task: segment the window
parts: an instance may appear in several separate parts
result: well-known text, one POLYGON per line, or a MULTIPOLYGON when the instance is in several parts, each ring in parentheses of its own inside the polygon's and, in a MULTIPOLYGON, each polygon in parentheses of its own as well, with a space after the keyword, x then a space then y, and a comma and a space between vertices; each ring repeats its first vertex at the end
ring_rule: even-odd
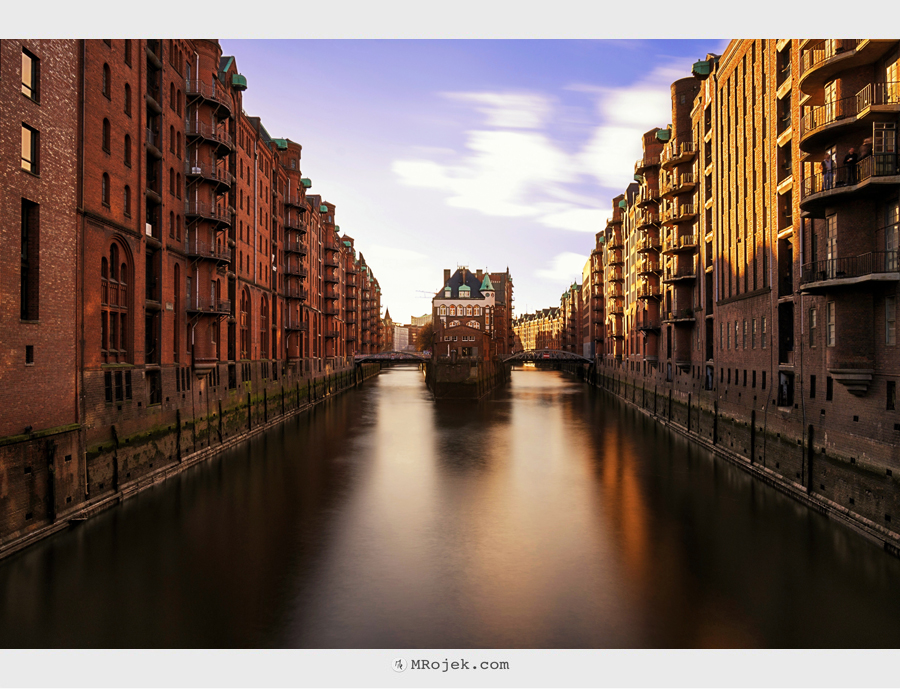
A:
POLYGON ((170 125, 169 141, 170 151, 171 153, 175 153, 175 132, 174 125, 170 125))
POLYGON ((109 207, 109 193, 110 179, 108 173, 103 173, 101 181, 101 201, 103 205, 109 207))
POLYGON ((102 125, 102 148, 106 153, 110 152, 111 127, 108 119, 104 118, 102 125))
POLYGON ((126 115, 131 116, 132 112, 132 105, 131 88, 129 84, 125 84, 124 91, 124 111, 126 115))
MULTIPOLYGON (((761 319, 761 348, 766 350, 767 344, 767 319, 764 315, 761 319)), ((765 385, 762 386, 765 387, 765 385)))
POLYGON ((169 222, 169 236, 172 240, 175 238, 175 215, 173 211, 170 211, 169 222))
POLYGON ((830 347, 835 346, 835 302, 828 302, 826 305, 826 345, 830 347))
POLYGON ((102 70, 102 81, 101 83, 102 93, 105 97, 110 98, 111 86, 111 78, 110 69, 108 64, 104 64, 102 70))
POLYGON ((896 381, 887 381, 886 398, 886 410, 896 410, 896 381))
POLYGON ((179 213, 176 217, 176 240, 181 242, 181 217, 179 213))
POLYGON ((39 205, 23 198, 21 202, 21 252, 20 275, 20 319, 25 320, 38 320, 39 279, 39 205))
POLYGON ((753 317, 751 324, 751 348, 754 349, 756 348, 757 340, 757 319, 753 317))
POLYGON ((811 399, 815 398, 816 394, 816 376, 811 374, 810 379, 810 391, 809 395, 811 399))
POLYGON ((817 333, 817 309, 813 307, 809 309, 809 346, 812 348, 816 347, 817 333))
POLYGON ((826 379, 826 401, 831 401, 833 398, 833 378, 829 376, 826 379))
POLYGON ((126 134, 124 141, 124 164, 129 167, 131 167, 132 161, 132 146, 131 139, 130 135, 126 134))
POLYGON ((125 184, 124 191, 124 215, 131 218, 131 191, 129 186, 125 184))
POLYGON ((734 342, 736 351, 739 347, 739 338, 740 330, 738 321, 734 321, 734 342))
POLYGON ((171 195, 175 195, 175 175, 174 168, 170 168, 169 173, 169 192, 171 195))
POLYGON ((885 344, 891 346, 896 345, 896 297, 885 297, 885 344))
POLYGON ((124 45, 124 61, 126 65, 131 66, 132 64, 132 43, 131 39, 126 39, 123 41, 124 45))
POLYGON ((241 298, 240 323, 240 355, 242 359, 249 359, 250 352, 249 348, 250 340, 249 328, 250 324, 250 298, 246 289, 242 291, 241 298))
POLYGON ((22 93, 33 101, 38 102, 39 98, 39 60, 31 53, 23 48, 22 59, 22 93))
POLYGON ((125 362, 127 358, 128 308, 128 296, 129 270, 124 255, 117 244, 113 243, 110 247, 108 255, 101 258, 101 352, 106 362, 125 362))
POLYGON ((174 83, 170 83, 170 91, 169 98, 170 108, 174 111, 176 107, 175 88, 174 83))
POLYGON ((748 325, 746 319, 743 322, 743 335, 742 346, 745 350, 747 347, 748 325))
POLYGON ((21 154, 22 159, 21 168, 34 174, 39 174, 39 132, 23 123, 22 125, 21 154))

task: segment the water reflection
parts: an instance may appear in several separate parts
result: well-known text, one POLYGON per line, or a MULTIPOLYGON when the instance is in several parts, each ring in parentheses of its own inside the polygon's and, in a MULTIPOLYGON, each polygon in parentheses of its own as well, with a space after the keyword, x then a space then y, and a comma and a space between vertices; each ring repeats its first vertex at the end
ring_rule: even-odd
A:
POLYGON ((433 403, 417 370, 394 369, 283 427, 0 564, 0 643, 5 646, 220 647, 242 646, 353 647, 894 647, 900 644, 899 560, 675 436, 626 406, 559 373, 529 369, 515 371, 510 386, 475 404, 433 403))

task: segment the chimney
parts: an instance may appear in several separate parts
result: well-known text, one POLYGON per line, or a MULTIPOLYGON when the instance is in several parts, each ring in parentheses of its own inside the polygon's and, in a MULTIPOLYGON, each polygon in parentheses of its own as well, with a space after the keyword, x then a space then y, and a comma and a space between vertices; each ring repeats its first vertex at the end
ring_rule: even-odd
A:
POLYGON ((444 286, 446 286, 450 279, 451 275, 451 270, 449 269, 445 269, 444 272, 444 286))
POLYGON ((476 274, 477 278, 479 281, 483 281, 483 273, 482 269, 477 269, 476 274))

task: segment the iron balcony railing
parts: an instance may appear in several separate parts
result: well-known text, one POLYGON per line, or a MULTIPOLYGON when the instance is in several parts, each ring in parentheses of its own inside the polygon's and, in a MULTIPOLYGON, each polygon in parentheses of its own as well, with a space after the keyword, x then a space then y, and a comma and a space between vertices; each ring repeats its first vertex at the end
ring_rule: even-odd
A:
POLYGON ((660 156, 645 155, 635 163, 635 173, 639 173, 643 169, 657 165, 660 163, 660 156))
POLYGON ((657 330, 661 328, 659 316, 654 316, 645 313, 636 319, 636 328, 639 330, 657 330))
POLYGON ((225 107, 231 112, 231 100, 225 88, 217 81, 209 84, 200 80, 194 79, 195 80, 187 79, 185 82, 185 92, 188 97, 200 97, 206 100, 215 102, 225 107))
POLYGON ((232 261, 232 252, 229 247, 212 243, 210 243, 194 238, 185 241, 184 247, 185 251, 188 256, 215 259, 213 260, 228 262, 232 261))
POLYGON ((637 229, 657 225, 659 221, 659 215, 657 211, 644 210, 637 215, 637 229))
POLYGON ((187 137, 198 137, 225 145, 230 148, 234 147, 232 139, 228 132, 223 130, 208 123, 199 121, 187 121, 185 124, 185 133, 187 137))
POLYGON ((825 259, 805 264, 801 270, 800 284, 806 284, 834 280, 857 278, 880 273, 895 273, 900 272, 900 265, 897 250, 872 252, 852 257, 825 259))
POLYGON ((614 249, 619 248, 624 246, 624 242, 623 233, 618 230, 614 230, 609 234, 609 238, 606 246, 610 249, 614 249))
POLYGON ((202 162, 185 162, 185 174, 188 176, 197 176, 231 186, 234 182, 234 176, 226 170, 221 169, 209 163, 202 162))
POLYGON ((232 218, 233 212, 229 209, 219 207, 210 203, 189 201, 185 203, 185 216, 197 216, 209 219, 216 220, 229 224, 232 222, 232 218))
POLYGON ((660 296, 660 290, 659 286, 650 284, 642 284, 637 286, 637 294, 638 298, 655 298, 660 296))
POLYGON ((866 84, 857 94, 820 105, 807 108, 801 122, 801 137, 825 126, 841 120, 855 117, 871 106, 890 105, 900 104, 900 82, 879 82, 866 84))
POLYGON ((675 280, 696 278, 696 271, 693 266, 687 267, 673 266, 667 266, 664 275, 664 280, 668 281, 675 280))
POLYGON ((623 265, 625 261, 624 252, 618 250, 614 251, 610 251, 608 255, 608 259, 607 264, 611 266, 616 265, 623 265))
POLYGON ((873 177, 890 176, 897 175, 900 171, 898 164, 898 157, 896 153, 876 153, 861 160, 856 165, 835 167, 830 171, 821 171, 804 179, 801 198, 804 199, 814 194, 842 187, 853 186, 866 181, 873 177))
POLYGON ((188 312, 198 312, 216 314, 231 314, 231 300, 226 300, 198 297, 195 295, 188 295, 186 302, 188 312))
POLYGON ((148 127, 146 130, 146 140, 147 144, 161 151, 162 143, 162 139, 160 135, 148 127))
POLYGON ((284 202, 286 206, 305 208, 305 200, 298 195, 294 194, 284 194, 284 202))
POLYGON ((664 247, 664 252, 670 252, 685 249, 696 248, 698 241, 698 236, 695 234, 685 234, 687 235, 675 236, 671 236, 666 239, 664 247))
POLYGON ((326 306, 322 311, 327 315, 332 316, 336 316, 340 313, 339 309, 335 306, 326 306))
POLYGON ((697 150, 697 145, 692 141, 672 141, 665 146, 660 157, 660 163, 664 165, 670 162, 686 159, 695 154, 697 150))
POLYGON ((307 290, 296 285, 287 284, 284 291, 285 296, 291 299, 306 300, 308 295, 307 290))
POLYGON ((644 260, 638 263, 638 274, 655 273, 659 273, 661 270, 661 265, 659 261, 644 260))
POLYGON ((307 277, 308 273, 307 269, 303 266, 296 266, 288 264, 282 269, 285 275, 304 278, 307 277))
POLYGON ((290 318, 286 318, 284 322, 284 326, 286 330, 302 332, 309 332, 309 324, 300 320, 290 318))
POLYGON ((806 48, 801 52, 800 65, 800 70, 801 76, 824 61, 841 53, 856 49, 862 39, 827 39, 818 42, 806 48))
POLYGON ((681 309, 674 309, 668 312, 667 316, 667 320, 671 321, 676 320, 689 320, 695 318, 694 308, 683 308, 681 309))
POLYGON ((689 185, 693 185, 695 181, 693 173, 683 173, 678 175, 672 175, 671 178, 667 179, 663 186, 663 193, 675 192, 689 185))
POLYGON ((293 240, 286 240, 284 244, 284 251, 288 253, 296 253, 305 255, 307 252, 307 247, 305 241, 293 240))

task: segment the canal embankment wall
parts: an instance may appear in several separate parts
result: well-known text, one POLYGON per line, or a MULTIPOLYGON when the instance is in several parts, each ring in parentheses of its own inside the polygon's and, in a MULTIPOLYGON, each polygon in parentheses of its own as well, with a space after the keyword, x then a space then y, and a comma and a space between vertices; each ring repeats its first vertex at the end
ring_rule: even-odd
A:
POLYGON ((425 363, 426 384, 436 399, 478 399, 497 387, 508 382, 511 374, 511 366, 499 360, 430 360, 425 363))
POLYGON ((210 386, 207 381, 193 381, 190 389, 179 393, 179 401, 145 408, 116 423, 104 424, 99 416, 90 417, 87 422, 34 434, 0 439, 0 559, 117 504, 187 469, 274 427, 324 401, 358 385, 380 372, 379 364, 362 364, 310 376, 281 375, 281 379, 249 381, 233 388, 210 386))
MULTIPOLYGON (((743 400, 741 392, 731 398, 714 390, 681 389, 650 382, 638 375, 592 366, 562 365, 565 369, 672 430, 683 435, 817 511, 843 522, 900 557, 900 533, 896 532, 900 511, 900 446, 882 438, 887 429, 870 429, 862 424, 858 434, 827 423, 823 409, 806 407, 802 400, 790 408, 778 407, 771 390, 752 390, 743 400)), ((853 416, 858 424, 862 413, 853 416)))

